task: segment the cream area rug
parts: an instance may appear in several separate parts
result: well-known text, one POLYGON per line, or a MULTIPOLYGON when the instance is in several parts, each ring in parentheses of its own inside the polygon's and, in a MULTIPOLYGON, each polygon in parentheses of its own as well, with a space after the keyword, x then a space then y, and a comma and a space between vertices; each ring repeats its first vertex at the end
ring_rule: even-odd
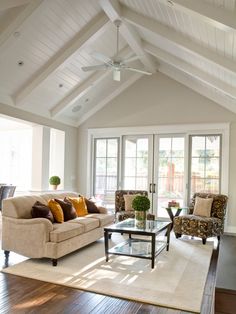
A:
MULTIPOLYGON (((98 293, 152 304, 167 307, 174 308, 187 311, 200 313, 203 294, 213 248, 213 244, 210 242, 203 246, 201 241, 186 238, 176 239, 171 236, 170 251, 164 251, 156 257, 155 268, 151 270, 151 261, 149 260, 131 257, 110 255, 108 262, 105 261, 104 252, 104 243, 102 239, 86 247, 64 257, 59 259, 57 267, 53 267, 49 259, 30 259, 10 267, 4 269, 3 272, 67 286, 98 293)), ((123 240, 123 236, 113 233, 110 245, 118 244, 123 240)))

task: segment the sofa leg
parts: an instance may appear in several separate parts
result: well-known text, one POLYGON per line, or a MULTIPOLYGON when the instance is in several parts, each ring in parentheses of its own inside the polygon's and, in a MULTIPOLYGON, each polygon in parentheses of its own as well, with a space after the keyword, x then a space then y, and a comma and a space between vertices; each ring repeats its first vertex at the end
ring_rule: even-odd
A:
POLYGON ((178 233, 175 233, 175 235, 177 239, 181 237, 182 235, 178 233))
POLYGON ((202 242, 205 246, 206 242, 206 238, 202 238, 202 242))
POLYGON ((57 259, 52 259, 52 266, 57 266, 57 259))
POLYGON ((220 236, 217 236, 218 241, 220 241, 220 236))
POLYGON ((4 251, 5 259, 8 259, 9 257, 10 251, 5 251, 7 250, 4 251))

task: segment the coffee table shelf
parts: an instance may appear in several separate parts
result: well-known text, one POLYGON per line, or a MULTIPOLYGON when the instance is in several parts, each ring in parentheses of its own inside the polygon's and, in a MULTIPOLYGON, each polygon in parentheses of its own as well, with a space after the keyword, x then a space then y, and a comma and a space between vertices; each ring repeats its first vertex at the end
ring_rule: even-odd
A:
MULTIPOLYGON (((109 254, 126 256, 130 256, 142 258, 151 259, 152 254, 151 249, 151 240, 137 239, 130 238, 125 241, 120 243, 108 250, 109 254)), ((166 242, 162 241, 156 241, 155 247, 156 253, 155 251, 155 256, 157 256, 161 251, 165 249, 167 245, 166 242)))

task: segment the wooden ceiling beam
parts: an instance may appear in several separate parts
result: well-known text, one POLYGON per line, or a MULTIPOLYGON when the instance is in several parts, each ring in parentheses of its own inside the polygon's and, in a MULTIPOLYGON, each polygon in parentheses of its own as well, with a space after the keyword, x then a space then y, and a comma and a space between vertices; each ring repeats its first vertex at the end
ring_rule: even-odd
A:
POLYGON ((135 82, 143 76, 144 75, 140 73, 136 73, 134 74, 126 80, 121 83, 117 88, 110 93, 93 107, 92 109, 82 115, 82 116, 77 122, 77 127, 80 125, 93 115, 98 111, 100 110, 106 105, 110 102, 116 97, 129 87, 135 82))
POLYGON ((175 56, 170 54, 163 50, 155 46, 145 42, 144 46, 145 50, 160 60, 187 74, 192 76, 196 79, 213 88, 218 90, 219 91, 223 94, 227 95, 235 99, 236 101, 236 89, 232 86, 216 78, 212 77, 212 76, 181 59, 175 56))
POLYGON ((131 24, 148 31, 154 34, 157 38, 157 45, 158 43, 158 39, 170 49, 170 47, 174 50, 180 50, 189 54, 194 57, 202 59, 230 73, 231 74, 236 75, 236 63, 232 60, 229 59, 191 41, 185 36, 180 33, 175 31, 153 19, 146 17, 127 8, 124 8, 122 11, 124 19, 131 24))
POLYGON ((155 73, 157 69, 157 66, 151 56, 146 53, 142 46, 142 42, 139 35, 138 34, 133 27, 124 21, 123 21, 122 17, 121 6, 120 6, 118 1, 116 0, 100 0, 99 2, 102 8, 112 22, 116 20, 121 20, 122 22, 121 26, 120 27, 120 32, 122 36, 126 41, 127 43, 137 56, 140 57, 140 61, 142 62, 146 69, 153 73, 155 73))
POLYGON ((90 42, 94 40, 100 36, 105 30, 109 22, 109 20, 105 14, 101 12, 90 21, 81 31, 77 33, 75 37, 71 40, 43 66, 40 70, 36 72, 34 76, 29 79, 29 80, 13 97, 16 105, 21 105, 24 99, 29 95, 51 74, 55 71, 67 60, 75 53, 80 49, 81 49, 90 42))
MULTIPOLYGON (((112 70, 105 70, 105 72, 101 71, 97 71, 90 76, 84 81, 80 84, 79 84, 67 95, 57 104, 51 109, 50 114, 51 112, 51 117, 55 118, 57 116, 77 101, 92 88, 93 88, 104 79, 109 76, 112 70)), ((128 58, 130 57, 132 53, 128 47, 126 47, 120 52, 119 56, 122 58, 128 58)))
POLYGON ((222 30, 227 31, 236 31, 236 10, 228 10, 223 8, 206 2, 202 0, 169 0, 171 1, 163 0, 159 0, 159 2, 172 7, 191 16, 197 17, 206 22, 222 30))
POLYGON ((3 49, 2 46, 5 43, 11 38, 13 40, 12 36, 17 30, 18 32, 20 27, 24 22, 24 21, 32 15, 37 9, 41 4, 44 1, 42 0, 33 0, 35 1, 31 1, 16 17, 0 34, 0 42, 1 50, 3 49))
POLYGON ((34 2, 31 0, 0 0, 0 11, 6 10, 9 9, 20 6, 27 4, 31 1, 34 2))

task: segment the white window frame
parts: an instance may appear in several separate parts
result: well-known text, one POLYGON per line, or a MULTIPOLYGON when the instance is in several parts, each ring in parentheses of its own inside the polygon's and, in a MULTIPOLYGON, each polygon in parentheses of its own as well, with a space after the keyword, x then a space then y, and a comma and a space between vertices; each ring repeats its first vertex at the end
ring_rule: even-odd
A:
MULTIPOLYGON (((94 155, 93 146, 93 139, 102 137, 106 138, 113 137, 120 137, 119 152, 119 157, 121 161, 122 150, 121 146, 122 140, 122 136, 129 135, 143 135, 176 134, 183 134, 186 136, 186 140, 190 135, 205 135, 218 134, 222 135, 222 160, 221 187, 221 194, 228 194, 229 163, 229 137, 230 123, 213 123, 205 124, 207 123, 199 124, 164 125, 128 127, 108 128, 93 128, 88 130, 88 142, 87 161, 88 159, 87 168, 87 187, 86 194, 90 196, 92 191, 93 165, 93 153, 94 155)), ((187 157, 189 153, 188 139, 186 142, 185 151, 187 157)), ((121 178, 121 166, 119 172, 119 178, 121 178)), ((186 168, 186 174, 188 171, 186 168)), ((119 188, 121 185, 119 183, 119 188)))

